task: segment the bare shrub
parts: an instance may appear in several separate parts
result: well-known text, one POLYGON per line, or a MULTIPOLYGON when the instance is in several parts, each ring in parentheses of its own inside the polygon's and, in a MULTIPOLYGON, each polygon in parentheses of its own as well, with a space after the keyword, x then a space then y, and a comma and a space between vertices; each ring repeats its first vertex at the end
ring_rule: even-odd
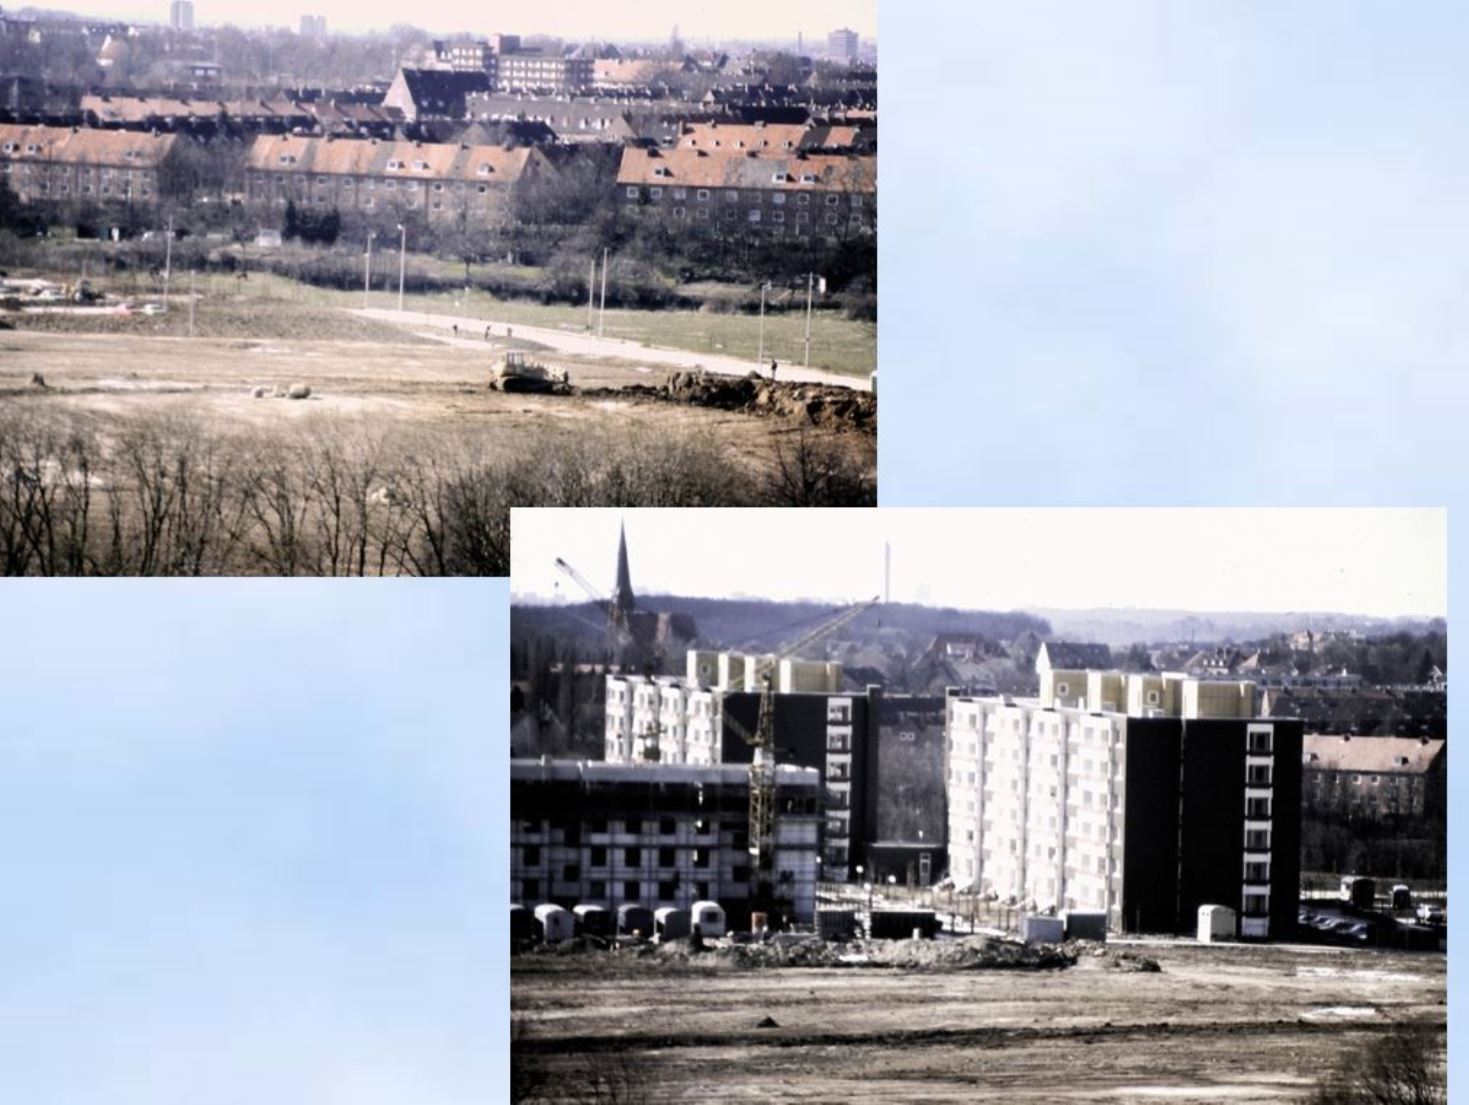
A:
POLYGON ((773 449, 773 462, 764 480, 765 499, 768 505, 790 507, 868 506, 876 504, 875 480, 869 475, 859 446, 847 438, 836 435, 819 435, 803 427, 791 438, 777 439, 773 449))
POLYGON ((1446 1073, 1443 1056, 1443 1030, 1432 1026, 1400 1023, 1380 1035, 1370 1046, 1350 1050, 1332 1072, 1326 1076, 1308 1101, 1313 1105, 1440 1105, 1447 1101, 1446 1073))

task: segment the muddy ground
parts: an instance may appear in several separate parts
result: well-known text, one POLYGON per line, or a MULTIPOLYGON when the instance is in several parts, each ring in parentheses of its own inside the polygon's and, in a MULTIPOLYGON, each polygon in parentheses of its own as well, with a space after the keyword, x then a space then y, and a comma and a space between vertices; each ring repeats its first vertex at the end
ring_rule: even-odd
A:
MULTIPOLYGON (((587 424, 693 435, 724 448, 733 462, 757 470, 770 464, 775 442, 805 431, 825 436, 838 431, 829 419, 804 419, 795 404, 787 417, 758 417, 752 412, 671 401, 655 394, 669 374, 631 363, 557 355, 556 362, 586 394, 558 397, 491 392, 486 385, 493 361, 506 347, 504 341, 472 348, 336 312, 300 310, 260 320, 263 331, 281 336, 231 337, 250 322, 223 313, 201 322, 200 331, 215 335, 190 339, 151 331, 159 321, 139 318, 137 330, 114 318, 78 319, 14 318, 17 329, 0 331, 0 397, 45 401, 49 407, 112 417, 140 414, 185 414, 224 428, 266 429, 288 435, 310 431, 310 421, 368 422, 375 426, 483 428, 509 453, 525 441, 547 435, 572 434, 587 424), (309 384, 312 398, 302 402, 255 399, 252 390, 309 384), (44 392, 31 381, 36 373, 46 382, 44 392)), ((875 435, 870 424, 848 437, 875 465, 875 435)), ((511 345, 537 355, 535 346, 517 340, 511 345)))
POLYGON ((1302 1100, 1340 1055, 1364 1046, 1398 1020, 1446 1025, 1446 956, 1346 949, 1113 942, 1105 955, 1079 954, 1073 967, 1029 970, 913 970, 869 966, 752 968, 733 955, 654 956, 610 952, 512 957, 512 1046, 521 1100, 870 1102, 1061 1101, 1276 1102, 1302 1100), (1119 953, 1156 960, 1160 970, 1116 969, 1119 953))

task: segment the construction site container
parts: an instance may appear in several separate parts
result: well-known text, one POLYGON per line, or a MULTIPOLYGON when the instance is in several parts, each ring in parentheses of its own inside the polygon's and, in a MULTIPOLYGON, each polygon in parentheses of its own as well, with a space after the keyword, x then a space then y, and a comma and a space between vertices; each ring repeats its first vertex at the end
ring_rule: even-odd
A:
POLYGON ((1039 944, 1053 944, 1062 942, 1065 938, 1065 923, 1061 917, 1038 915, 1025 915, 1020 918, 1020 935, 1023 942, 1028 945, 1039 944))
POLYGON ((536 934, 546 943, 559 943, 574 938, 576 920, 572 913, 557 905, 547 903, 536 906, 535 913, 536 934))
POLYGON ((656 909, 654 916, 656 933, 660 940, 665 941, 687 938, 690 932, 691 916, 688 910, 669 907, 656 909))
POLYGON ((1372 909, 1375 903, 1375 881, 1369 878, 1350 876, 1341 878, 1341 899, 1360 909, 1368 910, 1372 909))
POLYGON ((873 939, 908 939, 913 937, 914 931, 918 930, 922 938, 932 938, 940 929, 937 913, 931 910, 875 910, 870 915, 869 936, 873 939))
POLYGON ((510 908, 510 938, 513 946, 533 939, 536 933, 536 924, 532 913, 523 906, 518 904, 512 904, 510 908))
POLYGON ((691 910, 691 924, 697 926, 701 936, 712 938, 724 937, 726 930, 726 917, 724 909, 716 902, 704 900, 693 903, 691 910))
POLYGON ((1391 907, 1393 911, 1407 911, 1412 909, 1412 896, 1410 887, 1403 884, 1397 884, 1392 887, 1392 902, 1391 907))
POLYGON ((1068 912, 1063 915, 1065 936, 1066 940, 1085 940, 1105 942, 1107 934, 1107 914, 1100 912, 1068 912))
POLYGON ((1198 919, 1197 936, 1198 940, 1205 943, 1235 940, 1237 935, 1236 914, 1233 909, 1220 905, 1203 905, 1198 908, 1198 919))
POLYGON ((857 916, 854 910, 819 910, 816 915, 816 926, 818 935, 827 940, 848 940, 855 937, 857 930, 857 916))
POLYGON ((626 935, 635 935, 640 934, 646 937, 651 937, 655 930, 655 915, 653 910, 635 904, 624 904, 617 909, 618 933, 626 935))
POLYGON ((576 920, 576 930, 578 935, 598 937, 609 937, 614 935, 616 917, 605 907, 593 904, 579 904, 573 910, 576 920))

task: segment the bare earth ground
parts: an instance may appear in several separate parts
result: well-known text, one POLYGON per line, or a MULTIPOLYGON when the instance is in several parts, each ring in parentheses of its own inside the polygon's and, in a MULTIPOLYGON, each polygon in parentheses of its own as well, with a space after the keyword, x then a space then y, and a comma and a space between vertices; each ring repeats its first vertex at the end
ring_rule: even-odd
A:
POLYGON ((1290 946, 1213 946, 1162 942, 1130 947, 1159 961, 1158 974, 1107 970, 1105 958, 1084 957, 1066 970, 980 970, 925 973, 859 967, 736 969, 709 957, 671 964, 610 953, 519 956, 512 958, 512 1037, 518 1065, 544 1077, 535 1100, 567 1099, 597 1070, 608 1071, 627 1101, 960 1102, 987 1099, 1027 1101, 1270 1102, 1301 1100, 1345 1051, 1363 1046, 1390 1023, 1406 1020, 1446 1025, 1446 956, 1290 946), (780 1027, 757 1027, 768 1016, 780 1027))
MULTIPOLYGON (((253 303, 237 317, 226 307, 199 314, 197 339, 166 335, 178 319, 16 318, 17 330, 0 332, 0 396, 40 398, 29 381, 38 371, 47 382, 46 403, 104 415, 174 412, 202 415, 225 426, 287 429, 301 419, 362 420, 376 424, 482 426, 510 451, 524 440, 595 424, 695 432, 727 447, 746 464, 767 464, 773 439, 794 429, 782 422, 634 397, 549 397, 494 393, 485 386, 493 360, 507 343, 460 340, 429 326, 427 335, 328 309, 292 309, 264 312, 253 303), (312 399, 300 402, 252 399, 251 388, 299 382, 311 385, 312 399), (239 332, 280 336, 229 337, 239 332)), ((610 387, 661 382, 668 370, 606 358, 557 354, 554 359, 580 387, 610 387)), ((537 351, 537 344, 516 340, 512 347, 537 351)))

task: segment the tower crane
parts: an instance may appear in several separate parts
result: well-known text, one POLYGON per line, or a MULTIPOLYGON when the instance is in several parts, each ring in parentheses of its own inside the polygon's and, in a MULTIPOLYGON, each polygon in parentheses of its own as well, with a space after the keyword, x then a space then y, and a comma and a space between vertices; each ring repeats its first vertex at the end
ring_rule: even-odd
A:
POLYGON ((776 760, 774 738, 775 697, 772 676, 779 662, 838 630, 881 601, 879 596, 843 609, 776 653, 760 660, 754 673, 760 684, 760 697, 756 731, 752 734, 732 718, 726 716, 722 719, 754 748, 750 769, 749 794, 749 851, 753 860, 753 878, 752 909, 769 909, 776 902, 774 868, 776 803, 776 760))

